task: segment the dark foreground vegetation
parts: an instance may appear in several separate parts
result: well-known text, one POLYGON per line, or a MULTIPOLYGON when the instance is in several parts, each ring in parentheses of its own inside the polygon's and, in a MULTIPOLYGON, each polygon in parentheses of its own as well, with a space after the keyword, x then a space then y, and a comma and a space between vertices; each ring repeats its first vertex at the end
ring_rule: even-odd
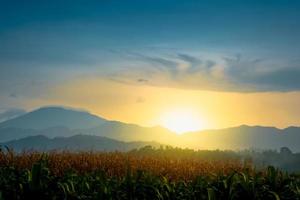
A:
POLYGON ((296 173, 288 173, 272 167, 267 167, 259 169, 255 169, 250 158, 241 160, 238 154, 233 154, 229 152, 211 151, 195 151, 169 148, 161 149, 145 148, 125 153, 115 152, 51 152, 47 153, 31 152, 25 152, 18 154, 3 148, 0 153, 0 199, 12 200, 17 199, 142 199, 218 199, 300 199, 300 176, 296 173))

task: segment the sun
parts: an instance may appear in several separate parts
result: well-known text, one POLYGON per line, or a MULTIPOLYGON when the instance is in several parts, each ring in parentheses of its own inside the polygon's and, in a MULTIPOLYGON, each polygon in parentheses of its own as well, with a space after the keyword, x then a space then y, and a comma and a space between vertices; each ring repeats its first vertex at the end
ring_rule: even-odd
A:
POLYGON ((187 132, 199 130, 204 128, 203 119, 202 121, 201 116, 192 110, 184 109, 177 109, 165 113, 161 115, 161 120, 160 120, 163 126, 168 129, 177 133, 177 134, 181 134, 185 132, 187 132))

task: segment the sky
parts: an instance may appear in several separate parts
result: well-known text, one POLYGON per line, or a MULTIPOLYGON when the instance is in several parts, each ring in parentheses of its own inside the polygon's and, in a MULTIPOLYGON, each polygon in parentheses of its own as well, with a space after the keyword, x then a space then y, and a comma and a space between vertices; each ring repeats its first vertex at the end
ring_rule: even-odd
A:
POLYGON ((68 0, 36 1, 32 0, 22 1, 0 0, 0 112, 5 113, 34 109, 45 105, 60 105, 85 109, 106 118, 145 126, 164 125, 168 115, 192 115, 199 125, 196 129, 221 128, 243 124, 273 126, 281 128, 300 125, 300 13, 300 2, 295 0, 258 0, 245 1, 230 0, 226 1, 216 0, 207 1, 187 0, 109 0, 91 1, 68 0))

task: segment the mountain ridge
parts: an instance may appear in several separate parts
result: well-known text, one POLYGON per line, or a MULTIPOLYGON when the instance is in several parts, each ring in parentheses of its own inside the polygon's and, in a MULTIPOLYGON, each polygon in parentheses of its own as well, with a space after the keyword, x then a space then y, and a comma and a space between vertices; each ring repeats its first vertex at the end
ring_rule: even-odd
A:
POLYGON ((2 143, 0 143, 0 146, 5 146, 17 152, 34 150, 32 151, 49 151, 56 150, 61 151, 65 150, 78 151, 126 151, 147 146, 159 147, 161 144, 153 141, 151 142, 136 141, 132 142, 125 142, 104 137, 99 136, 87 135, 75 135, 68 137, 61 137, 49 138, 43 135, 37 135, 35 136, 31 136, 2 143))
POLYGON ((295 152, 300 152, 300 127, 293 126, 281 129, 275 127, 263 126, 255 126, 243 125, 221 129, 204 130, 189 132, 179 135, 165 128, 159 126, 151 127, 144 127, 139 125, 110 120, 102 118, 84 111, 73 110, 69 110, 65 108, 46 107, 35 110, 17 118, 0 123, 0 142, 7 142, 16 139, 24 138, 29 136, 44 135, 50 138, 61 137, 70 137, 76 135, 90 135, 103 137, 107 137, 111 139, 127 142, 137 141, 156 141, 160 143, 176 146, 198 149, 247 149, 251 148, 264 149, 278 149, 284 146, 291 148, 295 152), (50 117, 46 115, 54 110, 55 115, 50 113, 50 117), (39 121, 46 122, 46 124, 39 125, 39 121), (36 113, 43 113, 39 115, 29 116, 36 113), (37 112, 46 109, 48 112, 37 112), (24 115, 26 120, 21 123, 20 120, 24 119, 24 115), (25 123, 26 127, 19 126, 25 123), (28 114, 30 123, 26 124, 28 121, 28 114), (62 112, 67 114, 58 115, 62 112), (85 120, 81 121, 82 117, 85 120), (15 120, 19 123, 14 123, 15 120), (51 123, 48 124, 49 119, 51 123), (57 109, 59 111, 57 115, 57 109))
POLYGON ((48 106, 46 107, 42 107, 32 111, 28 112, 23 115, 0 123, 0 128, 8 128, 12 127, 16 128, 33 129, 43 129, 60 126, 65 126, 65 127, 74 129, 79 128, 90 128, 98 125, 108 120, 97 116, 85 111, 81 111, 73 109, 69 109, 62 107, 48 106))

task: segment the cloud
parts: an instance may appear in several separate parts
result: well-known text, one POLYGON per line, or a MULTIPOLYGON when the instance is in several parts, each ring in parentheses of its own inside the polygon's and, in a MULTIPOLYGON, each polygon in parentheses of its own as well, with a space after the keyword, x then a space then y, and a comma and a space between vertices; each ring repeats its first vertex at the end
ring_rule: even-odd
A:
POLYGON ((146 79, 140 78, 136 80, 138 81, 136 82, 143 83, 147 83, 149 81, 146 79))
POLYGON ((17 95, 14 93, 12 93, 8 96, 12 98, 17 98, 17 95))
POLYGON ((185 54, 179 53, 181 54, 177 54, 177 57, 182 60, 188 63, 188 67, 187 71, 191 73, 196 72, 200 69, 201 64, 203 63, 202 60, 199 59, 195 57, 191 56, 187 54, 185 54))
POLYGON ((275 71, 271 72, 267 74, 261 74, 254 78, 253 81, 254 82, 262 87, 262 89, 268 90, 287 91, 293 91, 300 90, 300 70, 299 68, 291 67, 293 68, 289 68, 279 69, 275 71))
POLYGON ((175 61, 171 59, 157 56, 150 56, 136 53, 127 54, 130 56, 130 57, 138 61, 140 61, 146 63, 156 69, 160 71, 166 71, 170 73, 175 76, 177 73, 178 63, 175 61))
POLYGON ((288 62, 284 63, 284 66, 280 66, 276 63, 271 63, 266 60, 262 59, 254 59, 250 60, 244 59, 240 56, 238 56, 234 59, 224 58, 226 64, 226 68, 225 72, 228 79, 235 83, 245 87, 246 89, 251 87, 251 90, 258 91, 296 91, 300 90, 300 65, 297 65, 297 63, 292 64, 288 62))
POLYGON ((122 80, 122 82, 133 83, 135 79, 137 83, 141 83, 155 86, 205 90, 222 91, 245 92, 283 91, 300 91, 300 63, 296 61, 292 63, 288 61, 282 61, 258 58, 248 58, 240 54, 232 57, 225 56, 217 58, 203 58, 185 53, 177 53, 177 54, 165 56, 163 55, 157 56, 153 56, 138 54, 132 54, 135 60, 142 63, 138 69, 134 73, 130 72, 125 75, 121 73, 114 77, 115 80, 122 80))

